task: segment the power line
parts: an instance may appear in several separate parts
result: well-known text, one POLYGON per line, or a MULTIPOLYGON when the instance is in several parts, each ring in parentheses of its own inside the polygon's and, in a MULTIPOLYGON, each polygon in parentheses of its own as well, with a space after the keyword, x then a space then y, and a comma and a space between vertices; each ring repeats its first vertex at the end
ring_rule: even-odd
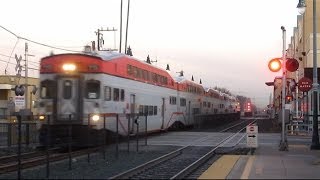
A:
MULTIPOLYGON (((9 57, 9 59, 6 65, 5 72, 6 75, 7 73, 7 69, 8 65, 10 62, 10 60, 12 56, 13 52, 16 47, 17 43, 18 45, 19 39, 20 38, 18 38, 13 49, 12 49, 11 53, 9 57)), ((10 31, 6 29, 8 31, 16 36, 15 34, 10 31)), ((1 27, 2 27, 2 26, 1 25, 1 27)))
POLYGON ((23 37, 17 35, 11 31, 0 25, 1 28, 13 35, 19 39, 22 39, 33 43, 47 47, 49 47, 55 49, 67 51, 72 52, 80 53, 82 51, 78 51, 62 48, 61 48, 49 45, 35 41, 31 40, 27 38, 23 37))

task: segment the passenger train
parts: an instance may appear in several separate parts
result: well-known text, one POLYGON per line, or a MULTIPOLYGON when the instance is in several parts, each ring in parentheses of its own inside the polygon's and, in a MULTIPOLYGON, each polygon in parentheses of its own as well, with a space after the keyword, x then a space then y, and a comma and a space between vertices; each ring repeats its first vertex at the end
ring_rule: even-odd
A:
MULTIPOLYGON (((88 127, 98 132, 105 128, 109 131, 116 132, 118 127, 118 133, 124 136, 128 134, 134 134, 138 131, 142 132, 146 129, 149 132, 165 130, 174 126, 191 126, 195 124, 195 114, 224 114, 239 113, 240 109, 239 101, 235 97, 204 86, 182 76, 174 78, 167 70, 158 67, 125 54, 109 51, 90 51, 92 50, 81 53, 69 53, 52 55, 42 58, 40 64, 40 99, 38 113, 46 118, 50 117, 51 134, 60 131, 65 131, 65 125, 72 123, 72 135, 75 136, 83 134, 82 132, 86 132, 88 127), (133 119, 138 120, 139 124, 139 128, 137 131, 137 121, 129 121, 127 114, 137 114, 133 119), (119 115, 117 124, 116 118, 115 114, 119 115), (145 116, 147 116, 147 123, 145 123, 145 116), (109 115, 104 118, 103 115, 109 115), (106 121, 102 120, 106 117, 106 121)), ((44 143, 44 135, 48 126, 48 120, 41 121, 40 138, 40 143, 44 143)))
POLYGON ((253 115, 253 109, 252 104, 250 100, 247 100, 244 104, 244 116, 247 117, 252 117, 253 115))

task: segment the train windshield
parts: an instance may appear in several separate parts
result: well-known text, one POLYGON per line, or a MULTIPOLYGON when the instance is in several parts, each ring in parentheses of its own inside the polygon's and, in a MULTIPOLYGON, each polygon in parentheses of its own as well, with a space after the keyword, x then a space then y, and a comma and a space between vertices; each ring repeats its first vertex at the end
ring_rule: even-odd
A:
POLYGON ((56 97, 56 85, 55 81, 51 80, 46 80, 41 82, 41 88, 40 95, 42 99, 52 99, 56 97))
POLYGON ((87 99, 99 99, 100 97, 100 81, 93 80, 89 80, 86 82, 85 95, 87 99))

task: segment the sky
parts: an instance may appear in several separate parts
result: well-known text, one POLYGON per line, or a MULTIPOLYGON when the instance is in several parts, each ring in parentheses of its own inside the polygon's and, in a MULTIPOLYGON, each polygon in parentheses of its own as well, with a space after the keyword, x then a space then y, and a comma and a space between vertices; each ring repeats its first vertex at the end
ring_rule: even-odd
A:
MULTIPOLYGON (((273 81, 274 77, 282 74, 270 72, 268 68, 269 59, 282 56, 283 43, 281 26, 286 27, 286 47, 290 43, 290 39, 293 34, 293 28, 297 26, 297 18, 298 12, 296 8, 299 0, 182 0, 131 0, 128 29, 128 39, 127 44, 131 47, 134 57, 144 61, 148 55, 154 61, 153 65, 163 68, 169 63, 171 74, 178 76, 177 72, 183 70, 185 78, 189 79, 193 76, 196 82, 202 81, 203 85, 209 87, 224 87, 234 94, 248 97, 259 107, 264 107, 268 104, 273 88, 266 86, 265 82, 273 81)), ((120 0, 27 0, 2 0, 0 10, 0 75, 4 75, 5 71, 10 75, 16 75, 15 67, 16 65, 15 54, 24 58, 25 43, 28 42, 28 64, 29 68, 28 75, 34 77, 38 77, 39 62, 41 58, 47 56, 52 52, 56 54, 68 52, 36 44, 30 41, 38 42, 47 45, 75 51, 82 51, 84 46, 98 39, 95 33, 99 29, 116 28, 117 32, 104 32, 103 36, 105 41, 104 48, 119 49, 120 35, 120 0), (22 38, 17 38, 12 33, 22 38)), ((123 0, 123 22, 122 51, 124 48, 125 32, 128 0, 123 0)))

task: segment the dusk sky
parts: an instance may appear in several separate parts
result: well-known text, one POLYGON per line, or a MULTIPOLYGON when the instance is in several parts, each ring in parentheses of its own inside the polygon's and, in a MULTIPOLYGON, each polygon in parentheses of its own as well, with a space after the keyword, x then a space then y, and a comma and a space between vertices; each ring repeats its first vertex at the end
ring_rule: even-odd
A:
MULTIPOLYGON (((269 97, 272 92, 273 88, 266 86, 265 82, 271 81, 281 73, 271 73, 267 66, 269 59, 282 56, 282 35, 281 26, 285 26, 287 33, 287 48, 296 25, 298 12, 296 8, 299 0, 162 0, 131 0, 130 7, 128 42, 132 49, 134 57, 143 60, 149 55, 152 60, 158 60, 153 65, 164 68, 169 64, 173 75, 179 75, 175 72, 183 70, 184 76, 190 80, 192 75, 197 83, 201 78, 203 85, 209 87, 223 87, 235 94, 250 97, 254 103, 261 107, 265 107, 269 102, 269 97)), ((5 75, 5 68, 8 75, 15 75, 15 60, 14 55, 24 55, 24 45, 27 41, 29 45, 29 54, 34 55, 29 57, 30 68, 38 69, 40 59, 51 52, 58 53, 68 52, 42 46, 16 37, 2 28, 7 29, 21 37, 44 44, 61 48, 79 51, 83 50, 83 45, 90 45, 92 41, 96 41, 97 37, 94 32, 99 28, 115 28, 119 30, 115 33, 111 32, 104 32, 105 48, 119 48, 120 6, 120 0, 92 0, 88 1, 80 0, 5 0, 1 2, 0 18, 0 75, 5 75), (11 52, 13 57, 9 58, 11 52)), ((126 24, 127 0, 123 0, 123 30, 126 24)), ((38 77, 39 71, 30 69, 29 74, 34 77, 38 77)), ((123 41, 126 36, 123 32, 123 41)))

